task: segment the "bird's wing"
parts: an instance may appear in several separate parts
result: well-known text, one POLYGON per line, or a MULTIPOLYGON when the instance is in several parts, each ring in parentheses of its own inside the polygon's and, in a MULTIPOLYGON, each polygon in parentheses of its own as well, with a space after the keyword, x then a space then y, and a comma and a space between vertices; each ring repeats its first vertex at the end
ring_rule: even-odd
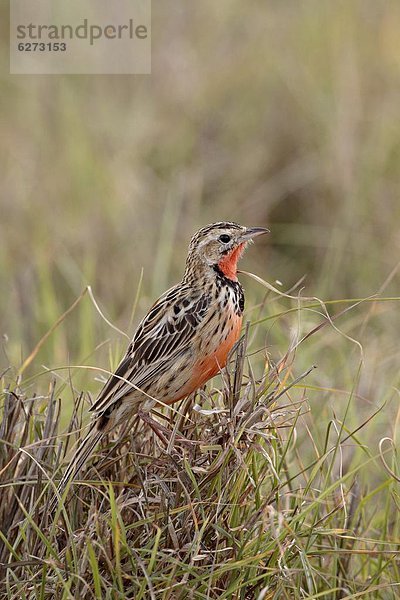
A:
POLYGON ((183 349, 187 350, 199 325, 206 317, 211 301, 209 295, 199 290, 181 284, 169 290, 158 299, 140 323, 123 359, 114 373, 108 380, 90 410, 99 415, 104 414, 119 400, 136 389, 143 389, 153 377, 161 375, 170 365, 172 360, 180 354, 183 349))

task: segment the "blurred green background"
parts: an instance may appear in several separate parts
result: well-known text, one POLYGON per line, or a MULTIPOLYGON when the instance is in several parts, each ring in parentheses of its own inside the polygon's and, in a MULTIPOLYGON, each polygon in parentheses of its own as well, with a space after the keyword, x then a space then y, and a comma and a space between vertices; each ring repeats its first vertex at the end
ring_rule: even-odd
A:
MULTIPOLYGON (((241 265, 273 283, 279 279, 285 291, 306 275, 303 294, 328 300, 367 297, 380 291, 384 296, 397 296, 400 276, 396 270, 400 245, 400 84, 400 3, 393 1, 358 1, 244 2, 225 0, 190 3, 153 0, 152 76, 2 76, 0 139, 2 173, 0 217, 0 331, 3 337, 0 367, 18 367, 40 338, 89 283, 106 316, 128 333, 156 296, 180 279, 189 239, 196 229, 214 220, 234 220, 247 225, 270 226, 272 234, 251 248, 241 265), (137 310, 130 325, 131 314, 143 268, 143 278, 137 310)), ((359 410, 369 414, 386 400, 392 399, 380 416, 380 431, 389 432, 397 413, 399 368, 399 309, 396 301, 362 305, 337 322, 338 327, 363 344, 364 358, 360 382, 357 378, 360 350, 331 327, 322 330, 297 350, 296 374, 315 363, 320 367, 310 377, 309 398, 317 419, 319 410, 344 412, 349 391, 356 385, 359 410)), ((125 344, 98 316, 87 296, 43 346, 31 371, 89 362, 106 368, 116 362, 125 344)), ((270 355, 277 361, 286 350, 300 315, 291 313, 258 325, 258 347, 266 339, 270 355)), ((244 277, 249 309, 262 299, 266 289, 244 277)), ((321 321, 320 315, 303 310, 300 314, 302 334, 321 321)), ((271 316, 297 304, 275 299, 260 314, 271 316)), ((7 12, 2 5, 3 73, 7 73, 7 12)), ((93 390, 99 389, 91 373, 89 379, 93 390)), ((332 314, 348 305, 332 306, 332 314)), ((363 412, 354 411, 355 424, 363 412)))

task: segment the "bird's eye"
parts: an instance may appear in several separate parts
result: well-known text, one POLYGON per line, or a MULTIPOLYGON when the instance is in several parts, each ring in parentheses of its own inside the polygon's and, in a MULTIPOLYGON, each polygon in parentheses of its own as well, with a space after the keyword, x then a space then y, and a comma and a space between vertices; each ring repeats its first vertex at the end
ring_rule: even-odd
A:
POLYGON ((219 238, 220 241, 224 243, 228 243, 231 239, 231 236, 227 234, 222 234, 219 238))

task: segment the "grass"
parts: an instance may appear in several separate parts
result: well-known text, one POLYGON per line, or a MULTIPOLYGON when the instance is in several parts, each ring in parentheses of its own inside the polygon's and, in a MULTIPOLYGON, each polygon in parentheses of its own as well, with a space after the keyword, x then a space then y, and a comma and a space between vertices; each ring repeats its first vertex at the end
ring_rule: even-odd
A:
POLYGON ((172 409, 156 409, 154 416, 162 426, 161 437, 137 419, 107 437, 91 459, 83 475, 71 485, 53 516, 46 510, 63 462, 84 431, 86 392, 79 393, 74 378, 82 370, 70 366, 66 377, 62 371, 28 373, 35 365, 37 353, 86 301, 93 306, 92 319, 103 320, 97 303, 90 290, 80 296, 23 363, 16 379, 11 370, 3 374, 3 400, 0 430, 1 550, 2 593, 6 599, 93 598, 177 599, 181 598, 290 599, 398 598, 400 583, 400 553, 399 472, 394 439, 385 434, 381 444, 372 443, 371 428, 378 430, 385 404, 368 407, 368 415, 353 410, 363 399, 359 390, 364 360, 361 352, 354 356, 353 382, 345 391, 317 385, 312 363, 304 372, 298 368, 304 348, 310 343, 321 353, 321 345, 331 345, 332 334, 339 349, 343 340, 351 363, 351 345, 363 350, 350 336, 361 307, 373 303, 375 310, 399 299, 365 299, 365 304, 340 300, 348 309, 329 315, 326 302, 269 290, 261 303, 248 312, 256 317, 249 323, 222 379, 172 409), (288 317, 305 332, 298 330, 279 359, 258 342, 267 324, 275 323, 269 337, 284 336, 288 317), (324 402, 338 393, 345 397, 341 416, 333 410, 328 420, 309 407, 313 393, 324 402), (72 414, 67 421, 62 404, 68 397, 72 414), (309 314, 315 322, 310 328, 309 314))

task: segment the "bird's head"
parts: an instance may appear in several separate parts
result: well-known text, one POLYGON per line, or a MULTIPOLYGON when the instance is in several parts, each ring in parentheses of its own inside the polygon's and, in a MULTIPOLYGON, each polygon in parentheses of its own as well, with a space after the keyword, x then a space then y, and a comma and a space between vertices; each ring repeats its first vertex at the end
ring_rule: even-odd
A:
POLYGON ((237 263, 244 251, 248 243, 255 237, 269 232, 268 229, 260 227, 245 227, 233 222, 218 222, 209 225, 199 230, 192 238, 189 247, 186 270, 186 275, 197 266, 201 265, 210 267, 219 270, 227 277, 232 280, 237 280, 237 263))

